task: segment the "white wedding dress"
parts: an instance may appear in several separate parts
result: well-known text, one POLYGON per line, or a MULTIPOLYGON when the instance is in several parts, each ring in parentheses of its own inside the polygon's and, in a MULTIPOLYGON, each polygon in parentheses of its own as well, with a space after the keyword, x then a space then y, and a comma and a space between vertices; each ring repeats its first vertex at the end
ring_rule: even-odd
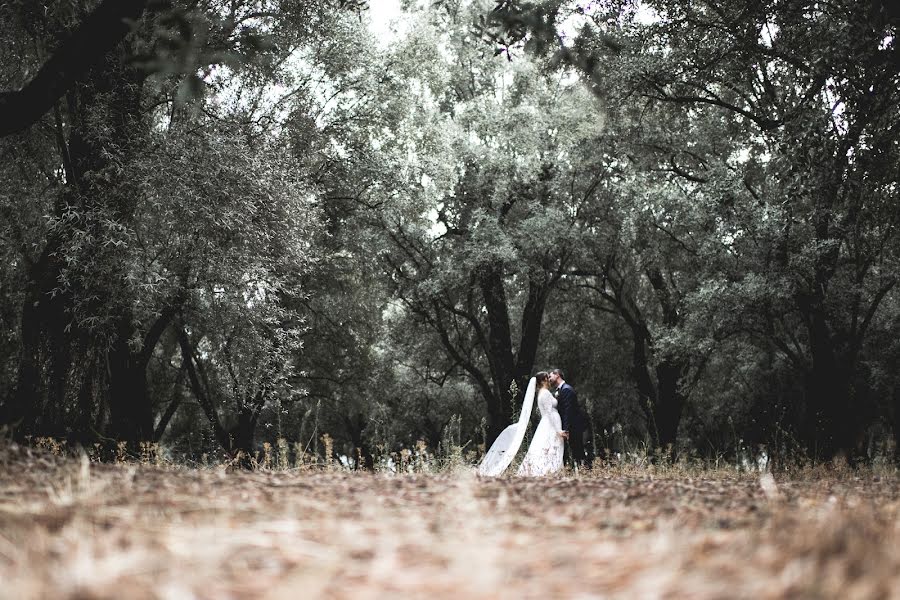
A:
POLYGON ((517 474, 524 476, 541 476, 554 473, 562 469, 563 464, 564 440, 559 434, 562 430, 561 418, 557 410, 557 399, 546 389, 541 389, 538 395, 538 405, 541 417, 530 446, 523 461, 520 466, 517 474))

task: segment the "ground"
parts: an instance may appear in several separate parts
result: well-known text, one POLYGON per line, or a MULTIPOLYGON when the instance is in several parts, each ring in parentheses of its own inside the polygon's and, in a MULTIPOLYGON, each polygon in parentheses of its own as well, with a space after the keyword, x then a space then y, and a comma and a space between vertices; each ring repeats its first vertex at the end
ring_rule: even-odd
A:
POLYGON ((541 479, 503 478, 483 481, 461 466, 436 474, 369 474, 340 471, 229 471, 221 467, 200 469, 132 464, 104 465, 12 446, 0 452, 0 597, 13 599, 164 598, 406 598, 900 598, 900 481, 895 470, 816 469, 764 476, 725 469, 604 468, 587 475, 541 479))

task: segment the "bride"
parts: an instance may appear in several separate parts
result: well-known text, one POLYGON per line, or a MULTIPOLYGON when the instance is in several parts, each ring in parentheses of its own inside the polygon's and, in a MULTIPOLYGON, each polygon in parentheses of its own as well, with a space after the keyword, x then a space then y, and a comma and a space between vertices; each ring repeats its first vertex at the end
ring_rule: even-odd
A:
POLYGON ((561 431, 561 418, 556 409, 556 400, 549 391, 549 375, 545 372, 541 372, 532 377, 527 387, 519 420, 505 429, 497 438, 477 469, 478 474, 488 476, 499 476, 511 463, 523 440, 532 411, 536 388, 539 388, 539 409, 542 417, 525 458, 518 472, 521 475, 543 475, 555 472, 561 469, 563 460, 563 437, 561 431))
POLYGON ((563 467, 564 440, 561 418, 557 410, 557 400, 549 390, 549 374, 545 372, 538 372, 535 377, 538 390, 538 407, 541 415, 541 419, 536 429, 529 448, 517 474, 525 476, 541 476, 557 472, 563 467))

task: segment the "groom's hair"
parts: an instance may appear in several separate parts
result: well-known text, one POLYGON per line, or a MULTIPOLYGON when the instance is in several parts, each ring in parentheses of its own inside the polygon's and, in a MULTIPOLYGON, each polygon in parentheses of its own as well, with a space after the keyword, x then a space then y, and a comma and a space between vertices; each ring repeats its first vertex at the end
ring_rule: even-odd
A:
POLYGON ((562 370, 558 368, 554 368, 552 369, 551 369, 550 373, 554 373, 564 380, 565 380, 565 376, 562 370))

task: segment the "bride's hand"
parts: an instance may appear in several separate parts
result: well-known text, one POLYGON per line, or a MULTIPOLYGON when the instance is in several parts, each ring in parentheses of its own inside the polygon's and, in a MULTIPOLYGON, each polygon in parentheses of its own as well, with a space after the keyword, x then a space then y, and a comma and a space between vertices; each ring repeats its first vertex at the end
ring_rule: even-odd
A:
POLYGON ((565 439, 569 439, 569 435, 568 431, 561 431, 557 433, 565 439))

